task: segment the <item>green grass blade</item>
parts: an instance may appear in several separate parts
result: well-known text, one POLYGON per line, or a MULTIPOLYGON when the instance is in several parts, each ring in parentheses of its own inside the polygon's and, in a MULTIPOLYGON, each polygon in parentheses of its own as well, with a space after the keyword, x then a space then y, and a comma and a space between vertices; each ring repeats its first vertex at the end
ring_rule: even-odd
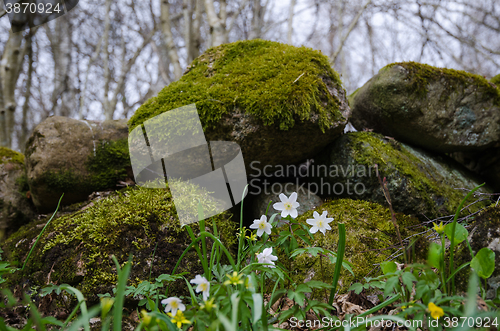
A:
POLYGON ((113 255, 113 259, 118 266, 118 282, 113 310, 113 331, 121 331, 122 325, 122 320, 124 300, 125 295, 124 294, 126 286, 131 269, 132 256, 129 257, 128 261, 124 267, 120 271, 119 266, 117 259, 113 255))
POLYGON ((50 223, 56 214, 59 208, 61 202, 64 195, 64 193, 63 193, 60 198, 56 209, 53 214, 40 233, 37 238, 35 242, 30 250, 21 270, 24 270, 25 266, 28 261, 31 254, 39 240, 42 235, 47 227, 50 223))

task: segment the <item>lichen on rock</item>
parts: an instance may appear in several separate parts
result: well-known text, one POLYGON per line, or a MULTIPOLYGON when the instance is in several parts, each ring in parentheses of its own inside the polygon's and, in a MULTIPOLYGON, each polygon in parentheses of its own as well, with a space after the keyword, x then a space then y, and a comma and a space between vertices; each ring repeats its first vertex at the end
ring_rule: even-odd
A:
POLYGON ((378 74, 369 80, 350 100, 353 111, 351 121, 356 129, 361 130, 367 128, 426 149, 439 152, 478 151, 490 148, 500 141, 500 90, 481 76, 457 70, 433 67, 425 64, 409 62, 391 64, 381 69, 378 74))
MULTIPOLYGON (((334 197, 346 197, 371 201, 383 204, 387 203, 376 174, 375 164, 377 165, 380 176, 386 178, 393 207, 398 212, 417 216, 423 221, 445 215, 454 214, 455 210, 466 193, 462 189, 470 190, 482 183, 471 173, 449 158, 435 155, 399 142, 391 138, 370 132, 353 132, 344 135, 326 149, 321 155, 316 158, 316 177, 312 178, 322 190, 323 195, 334 197)), ((478 210, 486 205, 487 201, 472 206, 473 210, 478 210)), ((481 192, 486 193, 492 190, 488 187, 482 187, 481 192)))

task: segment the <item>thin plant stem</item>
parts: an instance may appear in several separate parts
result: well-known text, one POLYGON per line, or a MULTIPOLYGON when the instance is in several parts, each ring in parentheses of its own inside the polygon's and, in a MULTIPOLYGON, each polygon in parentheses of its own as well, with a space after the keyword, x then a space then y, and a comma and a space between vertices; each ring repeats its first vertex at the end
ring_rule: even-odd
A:
POLYGON ((63 193, 60 198, 56 209, 53 214, 40 233, 37 238, 35 242, 31 248, 25 261, 21 270, 24 270, 25 267, 27 262, 28 262, 30 256, 45 230, 52 220, 56 214, 59 208, 61 202, 64 195, 64 193, 63 193))
MULTIPOLYGON (((473 195, 473 193, 486 184, 484 183, 471 190, 461 202, 456 211, 452 225, 452 231, 450 241, 450 258, 449 273, 451 276, 454 272, 454 241, 456 226, 458 218, 463 206, 468 198, 473 195)), ((455 281, 454 276, 451 281, 451 286, 452 294, 455 294, 455 281)))

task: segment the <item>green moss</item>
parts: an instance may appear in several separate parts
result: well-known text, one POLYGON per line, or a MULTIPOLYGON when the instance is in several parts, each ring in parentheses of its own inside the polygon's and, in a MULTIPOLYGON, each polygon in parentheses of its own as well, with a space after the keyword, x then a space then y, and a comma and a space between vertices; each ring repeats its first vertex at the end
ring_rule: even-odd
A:
POLYGON ((91 179, 92 185, 95 190, 99 190, 107 188, 114 187, 117 181, 126 177, 127 175, 127 168, 131 167, 129 154, 128 143, 128 139, 120 139, 122 140, 110 141, 102 141, 96 146, 95 157, 93 154, 89 159, 87 168, 91 174, 91 179))
POLYGON ((24 165, 24 155, 15 151, 12 150, 5 147, 0 147, 0 164, 9 163, 15 163, 20 165, 24 165))
POLYGON ((167 111, 186 105, 195 103, 204 128, 216 127, 222 117, 235 109, 241 109, 262 121, 264 125, 278 125, 281 130, 287 130, 294 126, 295 121, 308 119, 312 111, 319 113, 319 125, 322 130, 330 126, 331 122, 342 118, 339 110, 339 101, 328 92, 332 84, 341 87, 340 76, 330 67, 328 58, 317 51, 304 47, 299 48, 275 42, 259 40, 241 41, 208 49, 205 53, 193 61, 182 78, 165 88, 155 97, 149 100, 139 108, 129 122, 130 131, 148 119, 167 111))
MULTIPOLYGON (((107 198, 92 202, 88 208, 75 213, 54 219, 43 234, 24 271, 16 273, 10 280, 10 285, 21 284, 27 277, 33 284, 45 285, 49 274, 52 282, 67 283, 78 287, 90 301, 97 300, 96 294, 109 292, 116 281, 116 271, 110 256, 115 255, 120 262, 125 262, 130 254, 134 255, 131 279, 137 280, 148 280, 150 272, 153 278, 163 273, 170 273, 182 252, 190 242, 186 229, 180 227, 172 197, 169 189, 128 188, 107 198)), ((9 261, 19 266, 23 263, 34 239, 42 229, 36 222, 22 228, 10 237, 4 246, 9 261)), ((235 226, 229 219, 229 214, 223 213, 208 219, 207 230, 212 229, 212 222, 217 222, 220 236, 228 248, 236 243, 235 226)), ((191 251, 182 262, 179 272, 186 271, 193 273, 201 273, 199 261, 195 253, 191 251)), ((199 229, 197 222, 191 225, 195 234, 199 229)))
POLYGON ((416 93, 419 98, 426 98, 428 92, 427 87, 430 82, 437 81, 442 77, 446 79, 446 83, 449 84, 448 89, 453 91, 460 87, 464 89, 471 85, 475 85, 478 88, 484 91, 485 98, 493 98, 496 105, 500 107, 500 91, 489 84, 489 82, 482 76, 464 71, 445 68, 438 68, 425 64, 414 62, 402 62, 398 63, 392 63, 381 69, 383 70, 391 68, 395 66, 401 66, 409 72, 408 76, 411 81, 405 87, 407 93, 416 93))
MULTIPOLYGON (((319 232, 314 235, 313 246, 325 248, 337 252, 338 232, 336 223, 344 223, 346 228, 346 236, 345 259, 353 264, 354 277, 345 268, 341 274, 340 293, 345 293, 353 282, 361 281, 365 276, 376 277, 379 273, 378 264, 388 259, 396 251, 399 244, 391 218, 390 210, 378 204, 365 201, 346 199, 339 199, 326 202, 315 210, 320 214, 325 211, 335 220, 329 225, 333 228, 324 235, 319 232)), ((334 266, 325 259, 315 258, 304 254, 298 257, 290 268, 292 279, 298 284, 302 283, 308 274, 315 273, 314 279, 330 283, 333 276, 334 266)), ((421 226, 418 219, 398 213, 396 217, 399 226, 402 238, 407 238, 421 231, 421 226)), ((309 211, 298 217, 297 221, 310 227, 305 221, 313 216, 313 211, 309 211)), ((426 256, 425 245, 418 245, 416 254, 420 259, 426 256)), ((316 298, 322 298, 324 293, 315 293, 316 298)), ((401 255, 396 261, 405 262, 401 255)))
POLYGON ((500 74, 497 75, 490 79, 490 82, 498 86, 496 87, 499 88, 500 88, 500 74))
MULTIPOLYGON (((383 136, 379 134, 368 132, 347 133, 350 137, 349 144, 346 148, 354 151, 355 163, 365 165, 369 167, 377 164, 380 172, 382 176, 387 176, 389 181, 403 177, 410 196, 418 197, 424 201, 427 208, 427 210, 437 212, 437 207, 445 209, 440 211, 449 214, 454 214, 455 210, 464 196, 464 191, 454 189, 454 183, 443 183, 438 173, 428 170, 426 165, 417 157, 410 152, 405 146, 393 140, 384 140, 383 136), (437 198, 445 200, 438 203, 437 198)), ((484 207, 486 204, 477 204, 471 207, 476 211, 484 207)), ((377 185, 378 179, 374 176, 371 184, 377 185)), ((393 193, 391 197, 394 200, 400 198, 393 193)), ((394 186, 401 186, 400 181, 394 186)))

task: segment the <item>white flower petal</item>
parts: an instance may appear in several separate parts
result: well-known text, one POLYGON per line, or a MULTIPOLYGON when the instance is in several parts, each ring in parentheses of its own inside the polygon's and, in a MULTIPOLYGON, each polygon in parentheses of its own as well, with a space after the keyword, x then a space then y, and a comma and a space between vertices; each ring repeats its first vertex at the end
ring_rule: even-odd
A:
POLYGON ((293 206, 293 203, 296 203, 297 197, 297 195, 298 197, 297 192, 293 192, 290 196, 288 200, 288 201, 292 203, 293 206))
POLYGON ((283 202, 280 202, 273 204, 273 208, 276 210, 281 211, 285 209, 284 203, 283 202))
POLYGON ((289 201, 285 194, 281 193, 279 196, 280 199, 282 203, 288 202, 289 201))

